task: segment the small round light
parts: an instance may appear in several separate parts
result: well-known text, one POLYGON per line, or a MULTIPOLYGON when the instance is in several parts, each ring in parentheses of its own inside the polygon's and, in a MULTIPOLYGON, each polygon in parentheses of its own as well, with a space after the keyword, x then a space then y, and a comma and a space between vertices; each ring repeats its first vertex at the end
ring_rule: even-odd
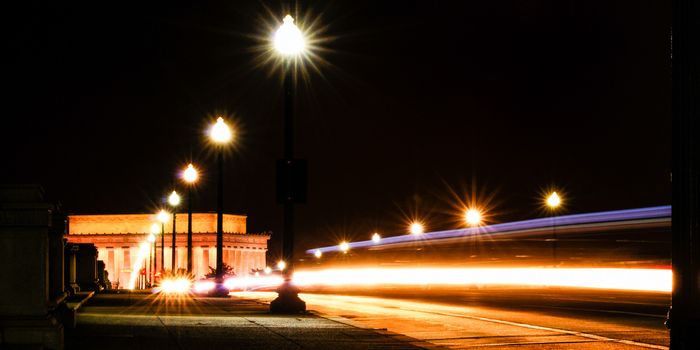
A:
POLYGON ((347 252, 350 248, 349 244, 346 242, 342 242, 339 244, 339 248, 343 253, 347 253, 347 252))
POLYGON ((553 209, 557 208, 561 203, 561 199, 559 196, 556 192, 552 192, 547 198, 546 201, 547 206, 553 209))
POLYGON ((180 196, 175 192, 177 191, 173 191, 168 198, 168 203, 172 206, 178 206, 180 203, 180 196))
POLYGON ((193 183, 196 182, 198 178, 198 174, 197 170, 193 167, 193 164, 189 164, 188 166, 183 173, 182 176, 185 181, 189 183, 193 183))
POLYGON ((372 237, 372 241, 375 243, 379 243, 381 240, 381 236, 377 233, 375 232, 372 237))
POLYGON ((161 229, 161 226, 159 224, 155 223, 153 223, 150 228, 150 233, 154 235, 160 233, 161 229))
POLYGON ((280 260, 277 265, 277 266, 279 270, 284 270, 286 267, 286 262, 282 260, 280 260))
POLYGON ((161 210, 157 215, 157 220, 162 223, 165 223, 169 221, 170 214, 166 211, 165 210, 161 210))
POLYGON ((147 238, 148 242, 153 243, 154 243, 156 239, 154 234, 149 234, 147 238))
POLYGON ((268 266, 266 266, 264 270, 265 275, 266 274, 270 274, 272 271, 272 269, 268 266))
POLYGON ((419 235, 423 233, 424 233, 424 228, 422 224, 417 222, 415 222, 410 225, 410 233, 414 235, 419 235))
POLYGON ((303 34, 295 24, 294 19, 291 15, 286 15, 283 20, 283 23, 274 35, 274 47, 281 55, 290 56, 299 54, 305 49, 305 42, 303 34))
POLYGON ((477 209, 471 208, 472 209, 468 209, 465 213, 465 219, 466 223, 470 226, 478 226, 481 224, 482 220, 482 216, 481 212, 477 209))
POLYGON ((318 249, 316 249, 314 253, 314 256, 317 258, 321 258, 322 256, 322 252, 318 249))
POLYGON ((227 125, 222 117, 219 117, 216 122, 212 127, 210 131, 210 136, 213 141, 217 143, 223 144, 229 142, 232 138, 232 134, 230 129, 228 125, 227 125))

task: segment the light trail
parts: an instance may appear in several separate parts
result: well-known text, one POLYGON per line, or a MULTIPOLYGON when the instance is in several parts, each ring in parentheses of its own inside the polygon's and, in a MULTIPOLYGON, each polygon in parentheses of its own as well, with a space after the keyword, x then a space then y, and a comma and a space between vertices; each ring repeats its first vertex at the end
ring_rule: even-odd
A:
MULTIPOLYGON (((292 279, 297 286, 346 286, 414 285, 419 286, 433 285, 454 286, 489 285, 504 286, 545 286, 662 292, 670 292, 672 288, 672 271, 668 269, 585 268, 357 268, 355 269, 329 269, 314 271, 296 271, 292 279)), ((282 283, 282 278, 256 278, 247 277, 228 279, 226 285, 231 289, 245 290, 274 287, 282 283)))
MULTIPOLYGON (((477 227, 431 232, 418 235, 404 235, 382 238, 380 243, 369 240, 348 243, 348 249, 371 247, 415 241, 423 241, 458 237, 487 234, 492 235, 505 234, 514 231, 552 227, 552 222, 556 222, 557 227, 572 225, 632 220, 662 218, 671 217, 671 206, 660 206, 654 207, 579 214, 543 218, 528 220, 477 227)), ((340 251, 338 246, 327 246, 319 248, 313 248, 306 251, 307 254, 314 254, 317 250, 323 253, 340 251)))

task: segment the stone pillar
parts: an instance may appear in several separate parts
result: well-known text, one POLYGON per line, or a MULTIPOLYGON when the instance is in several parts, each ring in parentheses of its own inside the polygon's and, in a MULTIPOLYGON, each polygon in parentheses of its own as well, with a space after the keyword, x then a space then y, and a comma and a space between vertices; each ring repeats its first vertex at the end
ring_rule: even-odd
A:
POLYGON ((37 347, 55 349, 63 349, 63 327, 58 321, 56 296, 51 293, 49 272, 55 270, 50 254, 52 219, 53 206, 45 202, 42 187, 35 185, 2 185, 0 189, 0 264, 3 268, 3 278, 0 289, 0 348, 24 348, 37 347))
POLYGON ((72 295, 80 291, 80 287, 77 283, 77 261, 77 256, 76 258, 77 250, 79 249, 75 243, 67 243, 65 249, 65 269, 66 287, 72 295))
POLYGON ((94 291, 98 291, 100 290, 97 272, 97 250, 94 244, 90 243, 81 243, 74 245, 78 248, 75 255, 76 269, 76 281, 80 287, 80 290, 94 291))

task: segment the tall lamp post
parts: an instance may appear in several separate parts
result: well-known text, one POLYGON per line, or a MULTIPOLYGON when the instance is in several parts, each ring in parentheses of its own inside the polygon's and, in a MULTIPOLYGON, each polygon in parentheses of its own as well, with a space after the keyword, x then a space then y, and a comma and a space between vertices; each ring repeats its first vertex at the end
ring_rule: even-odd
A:
POLYGON ((219 117, 216 123, 211 127, 209 135, 212 142, 218 146, 217 159, 218 174, 217 195, 217 232, 216 255, 216 278, 215 276, 216 285, 214 290, 211 294, 215 296, 225 297, 228 296, 228 290, 223 284, 223 211, 224 157, 225 146, 229 144, 233 137, 231 130, 222 117, 219 117))
POLYGON ((172 230, 171 265, 171 272, 174 273, 176 272, 175 266, 176 262, 176 208, 180 203, 181 200, 179 196, 176 191, 173 191, 168 198, 168 202, 172 207, 173 211, 172 212, 172 230))
POLYGON ((190 163, 187 168, 183 171, 182 175, 182 179, 188 184, 187 189, 187 200, 188 220, 187 243, 187 272, 192 274, 192 190, 198 178, 198 173, 195 167, 190 163))
POLYGON ((562 201, 560 196, 556 192, 552 191, 546 198, 545 204, 549 210, 552 217, 552 228, 553 250, 552 254, 553 258, 553 264, 556 268, 557 264, 557 255, 556 251, 557 247, 557 239, 556 232, 555 219, 554 215, 556 210, 560 207, 562 201))
POLYGON ((283 59, 284 79, 284 156, 282 163, 286 170, 282 172, 286 178, 278 180, 278 186, 286 182, 286 190, 282 198, 284 205, 283 246, 283 260, 287 262, 284 272, 284 283, 277 289, 278 297, 270 303, 270 311, 274 313, 298 313, 306 310, 305 302, 298 297, 298 289, 294 287, 291 280, 293 275, 294 209, 294 202, 298 200, 293 193, 292 188, 299 184, 293 184, 292 177, 294 158, 294 96, 295 88, 294 84, 295 62, 304 52, 305 46, 305 39, 303 33, 294 23, 294 18, 290 15, 286 15, 281 26, 275 33, 273 40, 273 44, 276 51, 283 59))
POLYGON ((165 230, 165 224, 168 220, 169 219, 169 215, 165 210, 161 210, 157 215, 157 219, 161 224, 161 270, 165 270, 164 254, 165 248, 164 238, 165 230))

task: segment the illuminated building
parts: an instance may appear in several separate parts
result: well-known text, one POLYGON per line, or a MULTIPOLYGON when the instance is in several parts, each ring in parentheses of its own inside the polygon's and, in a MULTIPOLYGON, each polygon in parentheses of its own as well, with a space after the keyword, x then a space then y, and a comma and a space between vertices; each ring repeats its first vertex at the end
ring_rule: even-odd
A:
MULTIPOLYGON (((104 261, 112 283, 119 281, 122 287, 129 281, 134 260, 138 256, 139 244, 147 241, 152 225, 156 219, 152 214, 118 214, 116 215, 68 215, 68 241, 72 243, 94 243, 98 250, 99 259, 104 261)), ((234 269, 238 276, 252 275, 252 269, 264 269, 266 265, 267 242, 271 236, 267 233, 246 233, 246 216, 226 214, 223 217, 223 261, 234 269)), ((192 213, 193 248, 193 273, 197 279, 210 272, 208 267, 216 268, 216 213, 192 213)), ((187 269, 187 216, 177 216, 176 260, 176 269, 187 269)), ((171 270, 171 236, 167 233, 172 231, 172 222, 165 222, 165 270, 171 270)), ((158 243, 155 256, 160 257, 162 247, 158 243)), ((157 261, 159 268, 163 266, 161 261, 157 261)), ((161 242, 159 237, 156 242, 161 242)))

